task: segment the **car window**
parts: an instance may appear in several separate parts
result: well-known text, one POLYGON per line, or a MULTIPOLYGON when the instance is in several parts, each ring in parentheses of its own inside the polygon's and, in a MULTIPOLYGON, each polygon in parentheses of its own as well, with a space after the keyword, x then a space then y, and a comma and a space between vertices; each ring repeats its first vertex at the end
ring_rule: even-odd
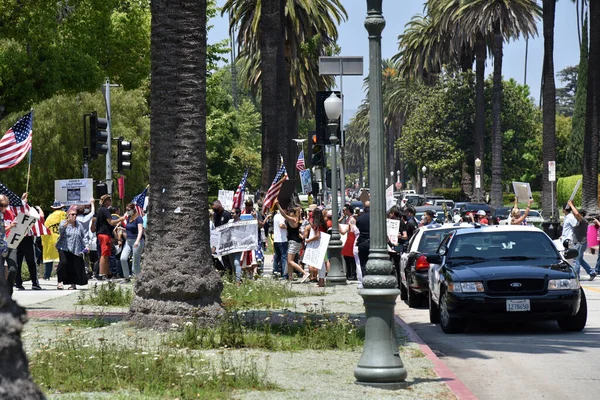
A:
POLYGON ((443 239, 447 236, 447 234, 456 228, 449 228, 447 229, 437 229, 433 231, 425 231, 420 239, 417 251, 423 253, 434 253, 438 248, 443 239))
MULTIPOLYGON (((541 217, 540 213, 537 211, 530 210, 528 214, 529 217, 541 217)), ((520 215, 522 215, 524 214, 524 210, 523 209, 520 213, 520 215)))
POLYGON ((448 252, 448 258, 459 257, 480 257, 490 259, 497 259, 501 257, 514 258, 549 258, 558 259, 559 255, 554 245, 543 232, 525 231, 482 232, 461 235, 457 235, 452 242, 448 252))

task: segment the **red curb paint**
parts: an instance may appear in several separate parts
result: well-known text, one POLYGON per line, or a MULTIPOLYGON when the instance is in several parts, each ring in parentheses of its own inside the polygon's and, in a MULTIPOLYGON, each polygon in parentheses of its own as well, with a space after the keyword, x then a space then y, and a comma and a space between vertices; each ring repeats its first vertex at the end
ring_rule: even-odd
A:
POLYGON ((395 315, 396 323, 400 325, 406 332, 410 340, 418 344, 421 350, 429 360, 433 363, 435 372, 444 382, 457 397, 460 400, 477 400, 477 398, 458 378, 437 356, 431 349, 410 326, 397 315, 395 315))
POLYGON ((27 315, 29 319, 54 319, 85 318, 90 318, 99 316, 111 318, 120 317, 124 317, 128 314, 125 312, 108 312, 104 313, 82 312, 60 311, 32 310, 27 310, 27 315))

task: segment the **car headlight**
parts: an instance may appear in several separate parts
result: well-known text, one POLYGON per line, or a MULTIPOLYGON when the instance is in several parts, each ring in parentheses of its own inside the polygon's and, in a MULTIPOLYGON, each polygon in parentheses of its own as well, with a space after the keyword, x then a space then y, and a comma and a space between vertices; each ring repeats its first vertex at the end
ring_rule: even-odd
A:
POLYGON ((548 281, 548 290, 573 290, 581 288, 580 287, 579 281, 576 277, 571 279, 554 279, 548 281))
POLYGON ((485 290, 482 282, 455 282, 448 284, 448 291, 456 293, 469 293, 484 292, 485 290))

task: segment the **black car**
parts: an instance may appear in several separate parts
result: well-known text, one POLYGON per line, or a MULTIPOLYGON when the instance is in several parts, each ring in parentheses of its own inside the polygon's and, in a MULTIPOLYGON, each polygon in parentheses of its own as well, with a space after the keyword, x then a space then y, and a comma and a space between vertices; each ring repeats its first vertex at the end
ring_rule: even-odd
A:
POLYGON ((492 215, 492 210, 490 206, 488 204, 484 203, 466 203, 460 208, 460 212, 461 216, 465 216, 467 213, 474 212, 481 210, 485 211, 488 216, 492 215))
POLYGON ((434 224, 422 227, 417 230, 409 242, 405 252, 401 254, 400 263, 400 277, 398 277, 398 281, 401 292, 401 299, 406 300, 409 307, 418 307, 423 304, 429 289, 428 278, 428 272, 430 265, 426 258, 427 254, 433 254, 437 251, 438 247, 444 238, 449 232, 466 227, 472 226, 472 224, 434 224))
POLYGON ((500 221, 508 219, 510 217, 510 213, 512 209, 512 207, 499 207, 495 209, 494 208, 493 214, 492 212, 491 218, 494 222, 494 224, 498 224, 501 222, 500 221))
POLYGON ((567 250, 563 256, 544 232, 534 227, 510 225, 493 225, 458 230, 449 233, 439 246, 436 254, 426 257, 431 266, 429 272, 429 314, 432 323, 439 323, 445 333, 463 332, 468 319, 497 320, 556 320, 563 331, 580 331, 585 327, 587 316, 587 303, 577 275, 574 270, 564 259, 577 257, 577 251, 573 249, 567 250))

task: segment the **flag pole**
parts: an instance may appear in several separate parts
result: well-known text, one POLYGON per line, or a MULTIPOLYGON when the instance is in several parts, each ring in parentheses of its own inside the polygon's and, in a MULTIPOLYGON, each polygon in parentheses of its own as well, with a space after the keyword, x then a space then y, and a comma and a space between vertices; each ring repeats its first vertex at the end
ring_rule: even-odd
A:
MULTIPOLYGON (((31 163, 32 157, 32 146, 29 151, 28 162, 27 182, 26 183, 26 191, 24 192, 28 193, 28 190, 30 178, 31 163)), ((31 119, 32 129, 33 127, 33 118, 34 110, 32 109, 30 110, 31 114, 31 119)))

